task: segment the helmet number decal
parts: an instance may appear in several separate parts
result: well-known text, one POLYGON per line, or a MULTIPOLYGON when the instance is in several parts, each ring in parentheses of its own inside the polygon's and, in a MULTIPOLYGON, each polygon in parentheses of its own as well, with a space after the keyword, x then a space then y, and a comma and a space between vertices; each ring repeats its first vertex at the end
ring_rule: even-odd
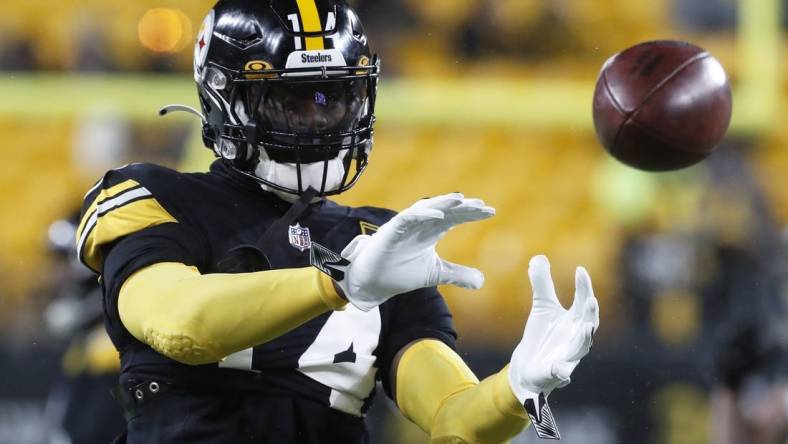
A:
MULTIPOLYGON (((336 16, 334 12, 329 12, 326 22, 326 26, 325 28, 326 32, 335 31, 336 29, 336 16)), ((329 35, 325 37, 329 39, 334 39, 337 37, 337 33, 335 32, 329 35)))
MULTIPOLYGON (((336 14, 332 11, 328 13, 326 21, 325 32, 335 31, 336 29, 336 14)), ((287 16, 292 25, 294 33, 302 33, 298 12, 287 16)), ((300 36, 294 36, 294 44, 295 50, 299 51, 304 49, 304 44, 303 42, 305 38, 300 36)), ((334 33, 325 37, 327 39, 333 39, 337 37, 335 32, 334 33)))
MULTIPOLYGON (((293 31, 296 33, 300 33, 301 31, 299 19, 298 14, 291 14, 287 16, 291 22, 293 26, 293 31)), ((302 50, 303 48, 302 42, 302 38, 298 36, 294 36, 295 44, 295 50, 302 50)))

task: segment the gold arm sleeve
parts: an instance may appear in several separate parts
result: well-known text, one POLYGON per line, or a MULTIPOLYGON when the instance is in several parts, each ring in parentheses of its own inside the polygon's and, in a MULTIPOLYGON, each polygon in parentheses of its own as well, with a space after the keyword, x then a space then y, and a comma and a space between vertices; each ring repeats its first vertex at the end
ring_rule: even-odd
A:
POLYGON ((182 363, 197 365, 218 362, 235 352, 267 342, 332 309, 342 309, 346 303, 337 293, 330 278, 314 268, 285 269, 239 274, 200 274, 196 268, 179 263, 158 263, 139 270, 125 281, 120 291, 118 304, 121 321, 131 334, 160 353, 182 363))
POLYGON ((458 354, 438 340, 422 340, 408 347, 403 354, 396 369, 396 397, 398 405, 403 414, 430 434, 432 443, 453 444, 476 443, 482 444, 503 443, 515 436, 528 424, 527 415, 510 389, 508 381, 508 367, 480 382, 458 354))

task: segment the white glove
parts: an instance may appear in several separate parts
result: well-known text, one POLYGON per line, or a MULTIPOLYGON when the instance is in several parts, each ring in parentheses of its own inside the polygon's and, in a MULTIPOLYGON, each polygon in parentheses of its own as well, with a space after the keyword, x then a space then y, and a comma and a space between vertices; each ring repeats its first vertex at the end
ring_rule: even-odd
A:
POLYGON ((496 211, 478 199, 466 199, 462 194, 454 193, 419 201, 384 224, 372 235, 358 235, 340 254, 346 260, 341 263, 329 263, 327 268, 333 268, 341 273, 329 273, 335 280, 350 303, 363 311, 367 311, 381 304, 393 296, 422 288, 446 283, 469 289, 480 289, 484 282, 484 276, 479 270, 442 260, 435 251, 436 243, 452 228, 458 224, 490 218, 496 211))
POLYGON ((561 439, 546 400, 553 389, 569 385, 571 374, 582 358, 588 354, 592 345, 594 333, 599 326, 598 301, 594 296, 590 278, 584 267, 578 267, 576 271, 576 287, 574 301, 569 310, 564 309, 557 298, 550 272, 550 264, 546 257, 541 255, 531 258, 528 271, 533 291, 533 305, 524 332, 523 338, 512 354, 509 372, 509 382, 514 394, 524 406, 540 438, 561 439))

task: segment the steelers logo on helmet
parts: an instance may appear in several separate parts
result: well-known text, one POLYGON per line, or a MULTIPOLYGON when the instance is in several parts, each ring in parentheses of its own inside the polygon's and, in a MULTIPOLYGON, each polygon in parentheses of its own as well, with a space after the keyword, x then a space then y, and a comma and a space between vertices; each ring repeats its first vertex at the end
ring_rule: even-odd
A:
POLYGON ((379 58, 372 54, 359 18, 344 0, 312 0, 307 8, 286 1, 252 2, 237 0, 220 0, 205 23, 204 30, 211 29, 210 51, 204 51, 199 42, 195 52, 195 69, 205 69, 208 74, 196 73, 204 119, 203 138, 219 157, 243 174, 258 181, 265 189, 297 197, 311 186, 322 196, 341 193, 353 186, 365 169, 372 146, 375 103, 379 70, 379 58), (227 79, 219 89, 211 78, 227 79))
POLYGON ((202 70, 205 63, 210 46, 214 27, 215 13, 212 9, 205 18, 201 27, 195 44, 194 57, 194 63, 195 75, 202 70))

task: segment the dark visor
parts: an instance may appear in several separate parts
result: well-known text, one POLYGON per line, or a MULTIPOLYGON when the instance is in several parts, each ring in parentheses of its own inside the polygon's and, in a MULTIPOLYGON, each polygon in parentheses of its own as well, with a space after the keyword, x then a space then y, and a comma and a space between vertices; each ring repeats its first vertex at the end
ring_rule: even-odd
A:
POLYGON ((337 135, 350 132, 359 126, 360 121, 368 115, 368 78, 353 79, 281 82, 267 82, 260 84, 251 85, 249 103, 253 105, 257 104, 254 118, 259 128, 277 132, 302 134, 307 136, 330 135, 337 135))

